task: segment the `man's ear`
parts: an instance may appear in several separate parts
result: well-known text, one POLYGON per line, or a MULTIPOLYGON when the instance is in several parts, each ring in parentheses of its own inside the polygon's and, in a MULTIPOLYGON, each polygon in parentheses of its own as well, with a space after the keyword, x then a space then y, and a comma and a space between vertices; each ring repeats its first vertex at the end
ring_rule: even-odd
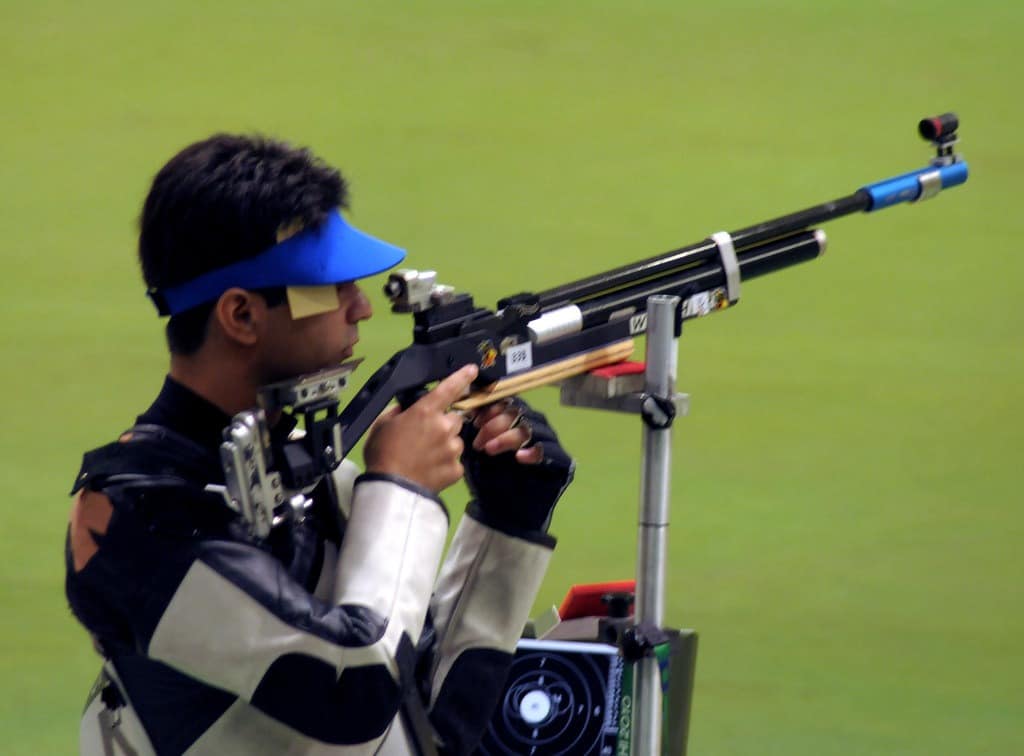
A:
POLYGON ((226 338, 241 345, 248 346, 254 345, 259 340, 265 324, 267 309, 266 301, 260 296, 241 288, 233 287, 224 292, 217 301, 214 308, 213 316, 226 338))

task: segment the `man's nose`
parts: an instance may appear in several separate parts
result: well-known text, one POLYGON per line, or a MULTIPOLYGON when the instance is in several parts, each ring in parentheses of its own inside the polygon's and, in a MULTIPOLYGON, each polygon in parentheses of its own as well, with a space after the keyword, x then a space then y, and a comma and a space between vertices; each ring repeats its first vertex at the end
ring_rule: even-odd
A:
POLYGON ((371 302, 359 286, 355 287, 355 298, 353 305, 350 309, 349 318, 351 322, 355 323, 359 321, 369 319, 373 314, 371 302))

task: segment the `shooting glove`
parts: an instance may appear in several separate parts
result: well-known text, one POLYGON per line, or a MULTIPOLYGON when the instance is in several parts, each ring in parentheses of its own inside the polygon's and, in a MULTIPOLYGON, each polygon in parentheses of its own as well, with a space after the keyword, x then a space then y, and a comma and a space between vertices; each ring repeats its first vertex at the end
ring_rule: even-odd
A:
POLYGON ((543 448, 543 458, 538 464, 522 464, 516 461, 514 451, 492 456, 471 447, 478 430, 471 422, 465 422, 461 434, 465 447, 462 459, 467 484, 474 498, 467 509, 468 513, 480 522, 510 535, 523 537, 546 532, 556 503, 573 479, 575 463, 562 447, 544 415, 533 410, 522 400, 512 398, 511 406, 520 412, 517 424, 529 427, 531 436, 524 449, 539 445, 543 448))

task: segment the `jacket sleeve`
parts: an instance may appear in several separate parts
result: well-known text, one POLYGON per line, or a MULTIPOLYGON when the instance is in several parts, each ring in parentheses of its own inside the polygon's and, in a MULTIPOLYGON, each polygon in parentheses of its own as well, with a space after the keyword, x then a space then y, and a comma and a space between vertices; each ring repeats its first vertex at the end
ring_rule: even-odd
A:
POLYGON ((430 681, 430 717, 447 753, 470 753, 483 734, 499 700, 512 657, 549 562, 554 539, 542 534, 512 535, 487 526, 469 513, 460 521, 438 579, 431 607, 436 637, 430 681))
POLYGON ((448 517, 441 500, 405 481, 365 474, 356 481, 351 503, 351 514, 336 564, 332 602, 320 601, 292 579, 280 561, 253 545, 225 540, 198 541, 186 554, 180 546, 153 543, 137 565, 154 577, 130 602, 127 613, 139 651, 208 685, 231 692, 277 720, 317 740, 333 744, 362 743, 383 735, 399 709, 403 686, 411 684, 414 649, 420 635, 448 529, 448 517))

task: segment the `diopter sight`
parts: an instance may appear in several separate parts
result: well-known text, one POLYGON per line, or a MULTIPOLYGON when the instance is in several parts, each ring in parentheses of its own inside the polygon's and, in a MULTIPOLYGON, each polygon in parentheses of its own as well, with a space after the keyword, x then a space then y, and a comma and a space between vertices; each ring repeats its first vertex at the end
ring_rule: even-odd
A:
POLYGON ((954 146, 958 140, 957 131, 959 123, 957 115, 950 112, 941 115, 922 119, 918 125, 918 130, 921 137, 931 142, 936 147, 936 157, 931 161, 932 165, 945 166, 957 162, 960 158, 954 151, 954 146))
POLYGON ((455 296, 454 287, 436 283, 436 271, 420 271, 412 269, 400 269, 390 275, 382 290, 392 303, 392 311, 398 313, 418 313, 435 306, 450 302, 455 296))

